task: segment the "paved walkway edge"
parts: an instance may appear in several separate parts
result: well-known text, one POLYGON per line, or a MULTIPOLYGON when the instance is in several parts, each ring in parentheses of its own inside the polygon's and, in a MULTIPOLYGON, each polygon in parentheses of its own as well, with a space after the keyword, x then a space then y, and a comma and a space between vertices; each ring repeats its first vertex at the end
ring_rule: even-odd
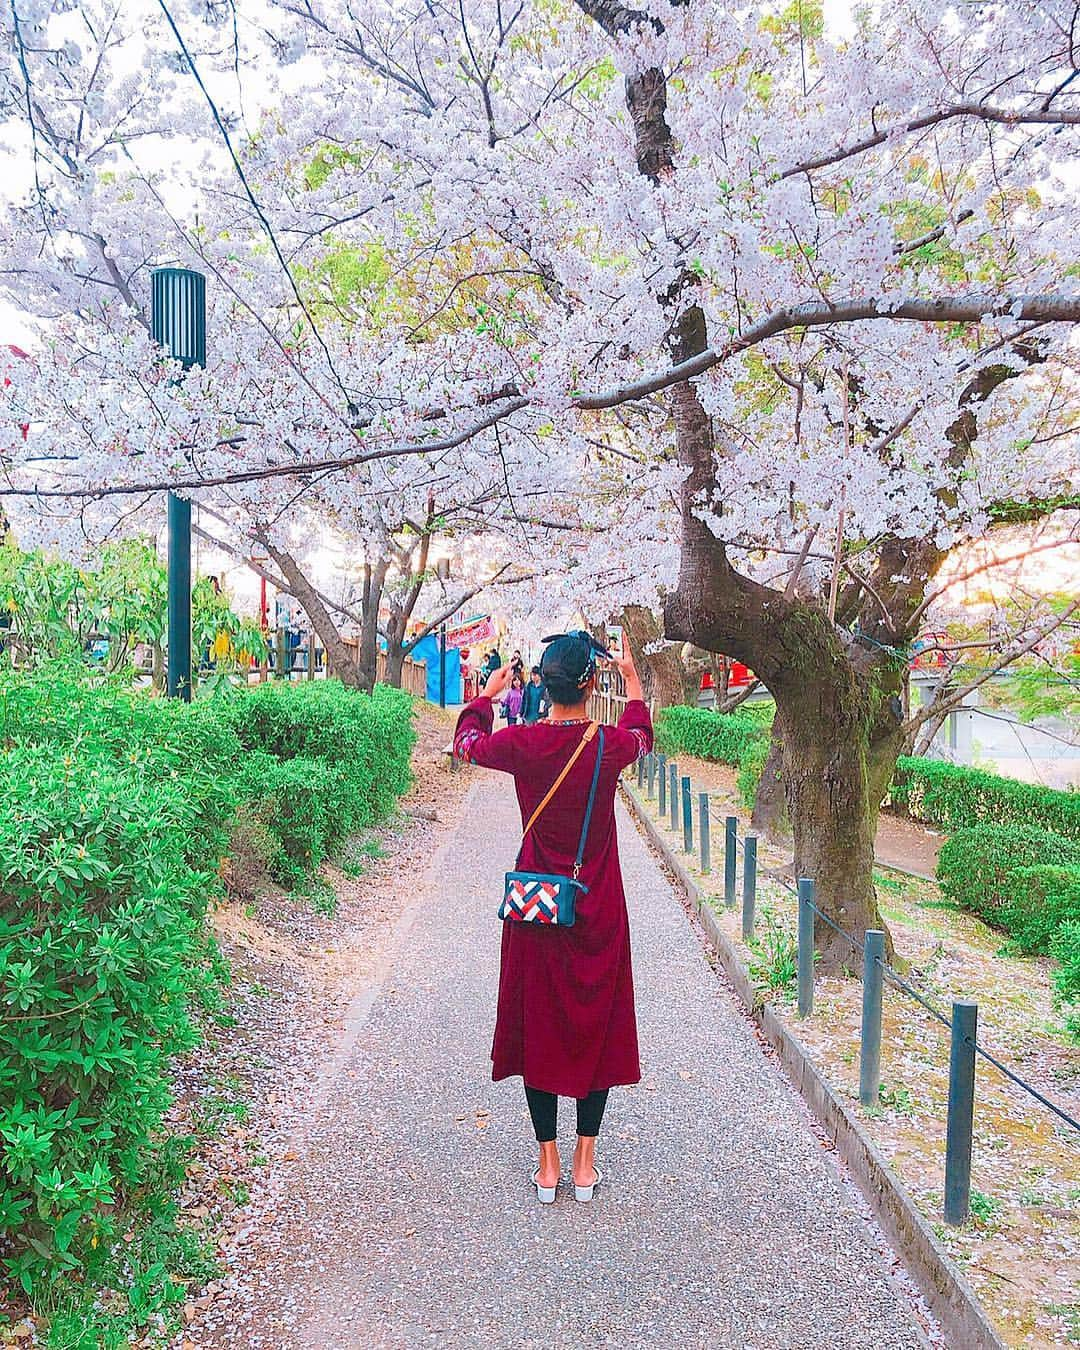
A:
POLYGON ((834 1144, 885 1232, 917 1282, 951 1344, 970 1350, 1006 1350, 1004 1345, 960 1269, 938 1245, 928 1224, 857 1119, 847 1110, 800 1043, 769 1005, 755 1007, 755 992, 747 972, 709 905, 703 903, 701 892, 633 792, 621 783, 620 791, 631 814, 688 897, 725 974, 741 1002, 778 1053, 786 1073, 834 1144))

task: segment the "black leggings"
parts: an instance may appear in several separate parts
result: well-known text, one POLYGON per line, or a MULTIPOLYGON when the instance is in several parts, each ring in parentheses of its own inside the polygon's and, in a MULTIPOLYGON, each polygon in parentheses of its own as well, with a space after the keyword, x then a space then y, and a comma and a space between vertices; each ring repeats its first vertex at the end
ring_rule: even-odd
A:
MULTIPOLYGON (((526 1084, 525 1093, 538 1143, 556 1140, 558 1098, 556 1094, 533 1088, 526 1084)), ((591 1092, 584 1098, 576 1099, 577 1111, 577 1134, 592 1138, 598 1135, 608 1095, 608 1088, 591 1092)))

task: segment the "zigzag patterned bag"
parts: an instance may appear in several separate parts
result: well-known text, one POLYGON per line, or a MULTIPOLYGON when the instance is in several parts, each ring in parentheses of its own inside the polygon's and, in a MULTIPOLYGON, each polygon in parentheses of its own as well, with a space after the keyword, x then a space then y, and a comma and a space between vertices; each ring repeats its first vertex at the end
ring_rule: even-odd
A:
POLYGON ((504 898, 499 910, 499 918, 505 921, 538 923, 568 927, 574 924, 576 915, 575 904, 578 892, 587 893, 587 887, 579 881, 579 877, 596 795, 604 747, 604 730, 595 722, 591 722, 578 746, 549 791, 534 811, 524 829, 515 870, 506 874, 504 898), (589 742, 599 731, 597 756, 578 849, 571 877, 518 870, 525 838, 589 742))

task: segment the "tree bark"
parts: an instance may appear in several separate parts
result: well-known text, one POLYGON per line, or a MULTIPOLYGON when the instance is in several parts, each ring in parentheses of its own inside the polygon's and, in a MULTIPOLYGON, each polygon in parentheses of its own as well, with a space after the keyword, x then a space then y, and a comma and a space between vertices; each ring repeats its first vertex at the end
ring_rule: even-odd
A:
POLYGON ((388 638, 386 653, 386 674, 385 683, 396 688, 402 688, 405 655, 399 642, 391 643, 388 638))
POLYGON ((381 558, 374 564, 365 564, 361 629, 355 671, 357 686, 370 694, 376 683, 378 647, 378 615, 389 565, 388 559, 381 558))
POLYGON ((645 697, 655 713, 665 707, 695 702, 696 686, 673 644, 647 655, 644 649, 650 644, 663 639, 663 625, 659 618, 645 606, 627 605, 622 612, 621 623, 637 667, 641 675, 645 697))
POLYGON ((783 778, 783 742, 776 722, 774 721, 768 753, 755 797, 751 821, 754 830, 777 842, 789 840, 791 835, 790 821, 788 817, 783 778))
MULTIPOLYGON (((872 879, 878 802, 871 802, 867 768, 868 732, 866 698, 849 671, 835 670, 832 680, 818 679, 800 694, 787 691, 778 701, 785 795, 792 828, 795 876, 814 879, 816 904, 839 927, 861 941, 868 928, 882 928, 872 879)), ((822 970, 859 970, 858 949, 818 917, 815 922, 815 945, 822 970)), ((886 931, 886 952, 891 956, 891 943, 886 931)))

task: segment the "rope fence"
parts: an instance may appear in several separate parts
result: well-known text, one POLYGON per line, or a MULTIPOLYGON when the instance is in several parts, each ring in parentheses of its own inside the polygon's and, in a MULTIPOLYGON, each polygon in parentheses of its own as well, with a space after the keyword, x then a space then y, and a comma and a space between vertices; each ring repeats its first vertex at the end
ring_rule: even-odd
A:
MULTIPOLYGON (((1080 1122, 982 1046, 977 1039, 977 1003, 965 1000, 954 1000, 950 1017, 885 961, 885 933, 869 929, 863 939, 847 931, 816 904, 813 878, 798 878, 795 885, 779 872, 767 874, 797 898, 797 1008, 800 1019, 812 1015, 814 1001, 815 923, 819 921, 862 956, 863 1005, 860 1032, 860 1104, 877 1106, 881 1087, 880 1063, 883 982, 918 1004, 950 1033, 950 1047, 946 1142, 944 1218, 951 1225, 962 1225, 969 1217, 976 1060, 979 1056, 1080 1136, 1080 1122)), ((712 823, 723 824, 724 905, 735 906, 738 859, 742 854, 742 936, 747 942, 754 938, 757 883, 757 837, 751 833, 740 839, 738 816, 722 814, 704 790, 698 793, 697 847, 694 840, 693 790, 689 776, 680 774, 677 763, 656 751, 637 761, 637 783, 674 834, 681 834, 684 853, 697 856, 701 873, 710 874, 712 823)))

